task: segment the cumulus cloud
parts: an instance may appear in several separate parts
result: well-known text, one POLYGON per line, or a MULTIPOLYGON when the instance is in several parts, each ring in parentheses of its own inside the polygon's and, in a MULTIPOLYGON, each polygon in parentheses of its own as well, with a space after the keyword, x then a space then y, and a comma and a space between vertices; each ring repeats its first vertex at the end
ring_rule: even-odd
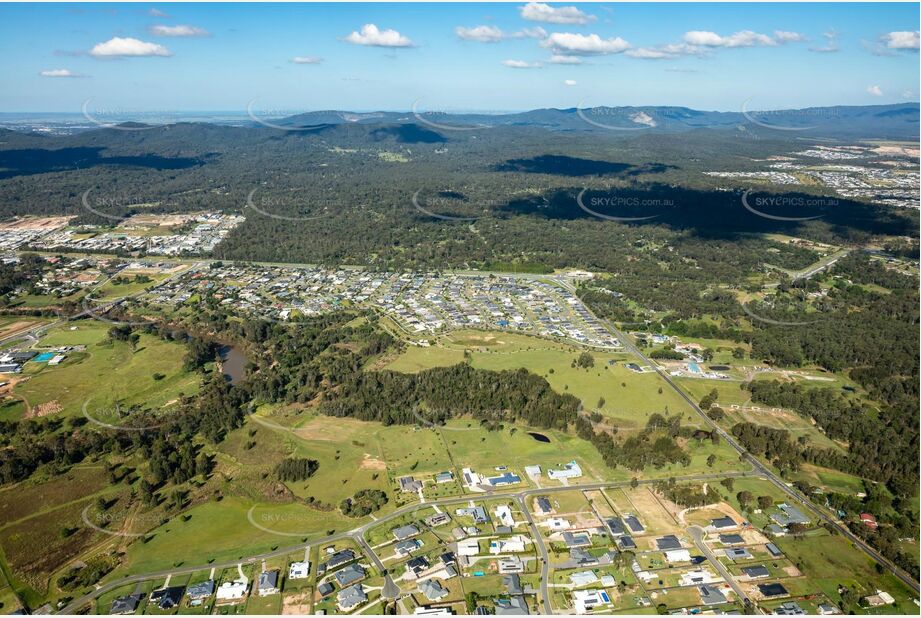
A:
POLYGON ((552 64, 574 65, 583 64, 583 59, 577 56, 555 54, 550 57, 549 62, 552 64))
POLYGON ((890 49, 919 49, 921 46, 921 31, 895 31, 882 36, 886 46, 890 49))
POLYGON ((173 26, 165 25, 155 25, 150 28, 150 33, 155 36, 168 37, 202 37, 211 36, 208 31, 199 27, 188 25, 177 25, 173 26))
POLYGON ((761 46, 774 46, 778 43, 770 36, 749 30, 743 30, 724 37, 712 31, 690 31, 685 33, 684 37, 684 41, 689 44, 697 46, 710 47, 723 47, 727 48, 761 46))
POLYGON ((541 39, 546 38, 547 34, 545 30, 541 27, 529 28, 525 28, 519 31, 508 33, 503 31, 497 27, 489 25, 482 25, 471 28, 461 26, 455 27, 455 33, 460 39, 485 43, 495 43, 507 39, 517 39, 528 38, 541 39))
POLYGON ((867 92, 874 96, 883 96, 883 93, 879 85, 872 85, 867 87, 867 92))
POLYGON ((161 10, 154 7, 148 10, 148 14, 153 17, 162 18, 166 18, 170 16, 161 10))
POLYGON ((395 30, 391 29, 380 30, 375 24, 364 24, 360 31, 354 31, 342 39, 347 42, 358 45, 369 46, 393 48, 404 48, 413 47, 414 43, 407 37, 395 30))
POLYGON ((810 51, 821 53, 833 53, 839 51, 839 47, 837 43, 838 33, 834 30, 830 30, 821 34, 825 40, 825 45, 810 47, 810 51))
POLYGON ((799 42, 807 41, 809 39, 803 34, 799 32, 775 30, 774 33, 775 40, 780 43, 799 42))
POLYGON ((481 25, 472 28, 468 28, 461 26, 455 27, 455 32, 458 37, 464 40, 478 41, 479 42, 493 43, 501 41, 505 36, 502 30, 498 27, 487 25, 481 25))
POLYGON ((113 37, 109 40, 94 46, 90 51, 90 55, 99 58, 138 57, 158 56, 163 57, 167 57, 172 55, 168 49, 158 44, 147 42, 134 38, 113 37))
POLYGON ((319 64, 323 62, 323 58, 315 56, 296 56, 290 60, 295 64, 305 64, 312 65, 319 64))
POLYGON ((567 79, 562 83, 567 86, 576 86, 577 84, 577 80, 567 79))
POLYGON ((660 59, 670 59, 687 55, 699 55, 704 52, 700 47, 682 43, 680 44, 671 44, 654 47, 649 47, 630 49, 625 52, 626 55, 634 58, 655 60, 660 59))
POLYGON ((557 24, 576 25, 584 25, 596 20, 596 17, 585 13, 574 6, 562 7, 552 7, 548 4, 537 2, 530 2, 526 5, 519 7, 520 16, 526 20, 557 24))
POLYGON ((540 44, 552 50, 556 55, 599 55, 620 53, 630 48, 630 43, 619 37, 603 39, 597 34, 586 35, 574 33, 552 33, 540 44))
POLYGON ((87 76, 81 74, 75 73, 67 69, 52 69, 50 70, 44 70, 40 72, 40 75, 44 77, 59 78, 82 78, 87 76))
POLYGON ((519 60, 515 60, 509 59, 501 62, 501 64, 507 67, 515 69, 533 69, 542 68, 542 65, 539 63, 530 63, 525 61, 519 60))

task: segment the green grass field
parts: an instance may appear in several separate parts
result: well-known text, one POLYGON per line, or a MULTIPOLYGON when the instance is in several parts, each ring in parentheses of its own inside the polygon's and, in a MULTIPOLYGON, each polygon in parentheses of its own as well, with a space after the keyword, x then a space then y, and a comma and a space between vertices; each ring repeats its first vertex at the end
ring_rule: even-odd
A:
POLYGON ((52 330, 38 343, 40 347, 71 345, 86 345, 86 351, 73 353, 60 365, 52 367, 42 363, 28 362, 22 375, 30 378, 16 386, 14 394, 24 399, 33 408, 41 404, 49 404, 65 415, 81 414, 84 402, 89 402, 88 411, 105 422, 117 400, 124 407, 135 405, 158 408, 176 399, 180 393, 192 394, 198 390, 199 375, 183 370, 184 347, 180 344, 167 342, 150 335, 143 335, 134 350, 125 342, 108 342, 106 334, 111 325, 105 323, 85 321, 76 326, 64 326, 52 330))

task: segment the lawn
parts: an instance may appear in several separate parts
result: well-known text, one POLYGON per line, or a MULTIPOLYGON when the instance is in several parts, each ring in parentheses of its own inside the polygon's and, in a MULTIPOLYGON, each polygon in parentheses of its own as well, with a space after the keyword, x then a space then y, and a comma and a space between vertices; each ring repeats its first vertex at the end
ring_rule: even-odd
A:
POLYGON ((113 422, 114 414, 113 410, 116 400, 124 408, 136 405, 155 408, 176 400, 181 393, 191 394, 197 391, 200 377, 183 369, 185 350, 181 344, 164 341, 155 336, 143 334, 134 350, 127 342, 110 342, 105 339, 109 324, 88 322, 71 331, 69 326, 53 330, 38 343, 43 347, 66 345, 87 345, 86 352, 73 352, 61 365, 53 366, 31 362, 26 364, 23 375, 30 378, 16 385, 14 394, 26 400, 31 409, 43 403, 65 415, 81 414, 84 403, 89 402, 88 412, 103 422, 113 422))

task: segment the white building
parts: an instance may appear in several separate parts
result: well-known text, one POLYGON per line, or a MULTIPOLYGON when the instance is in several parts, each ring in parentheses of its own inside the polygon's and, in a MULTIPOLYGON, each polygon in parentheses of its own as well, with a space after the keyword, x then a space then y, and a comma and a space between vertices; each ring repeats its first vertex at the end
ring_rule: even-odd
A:
POLYGON ((610 605, 610 599, 607 593, 603 590, 577 590, 572 593, 573 606, 577 614, 585 614, 599 607, 603 606, 610 605))
POLYGON ((292 562, 289 566, 288 579, 303 579, 309 576, 310 565, 309 561, 302 561, 298 562, 292 562))
POLYGON ((498 505, 495 510, 494 513, 500 524, 511 527, 515 525, 515 521, 510 508, 506 505, 498 505))
POLYGON ((541 475, 542 471, 541 466, 537 465, 531 465, 524 468, 526 474, 531 477, 537 477, 541 475))
POLYGON ((577 478, 582 476, 582 472, 581 468, 575 460, 574 460, 564 465, 561 469, 550 469, 547 473, 548 477, 555 480, 577 478))
POLYGON ((564 530, 568 530, 571 526, 570 522, 566 519, 562 518, 552 518, 547 520, 547 524, 550 529, 555 531, 564 530))
POLYGON ((494 555, 506 553, 524 552, 527 540, 521 534, 503 539, 496 539, 490 542, 489 553, 494 555))
POLYGON ((678 549, 674 550, 670 550, 665 552, 665 559, 668 563, 685 562, 689 562, 691 558, 689 551, 686 549, 678 549))
POLYGON ((569 577, 572 584, 577 587, 583 587, 595 583, 599 581, 597 576, 593 571, 587 570, 570 574, 569 577))
POLYGON ((467 557, 479 555, 479 543, 477 538, 468 538, 468 539, 464 539, 458 542, 458 550, 457 552, 459 556, 465 556, 467 557))
POLYGON ((247 580, 238 580, 231 582, 225 582, 216 590, 216 598, 218 601, 227 600, 237 600, 241 599, 246 595, 248 584, 247 580))

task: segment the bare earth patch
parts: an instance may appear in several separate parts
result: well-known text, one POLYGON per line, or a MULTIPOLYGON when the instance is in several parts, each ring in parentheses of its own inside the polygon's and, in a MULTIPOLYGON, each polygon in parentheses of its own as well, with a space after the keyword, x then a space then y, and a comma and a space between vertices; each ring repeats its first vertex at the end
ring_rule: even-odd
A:
POLYGON ((310 597, 309 593, 302 593, 287 596, 283 598, 282 615, 310 615, 310 597))

